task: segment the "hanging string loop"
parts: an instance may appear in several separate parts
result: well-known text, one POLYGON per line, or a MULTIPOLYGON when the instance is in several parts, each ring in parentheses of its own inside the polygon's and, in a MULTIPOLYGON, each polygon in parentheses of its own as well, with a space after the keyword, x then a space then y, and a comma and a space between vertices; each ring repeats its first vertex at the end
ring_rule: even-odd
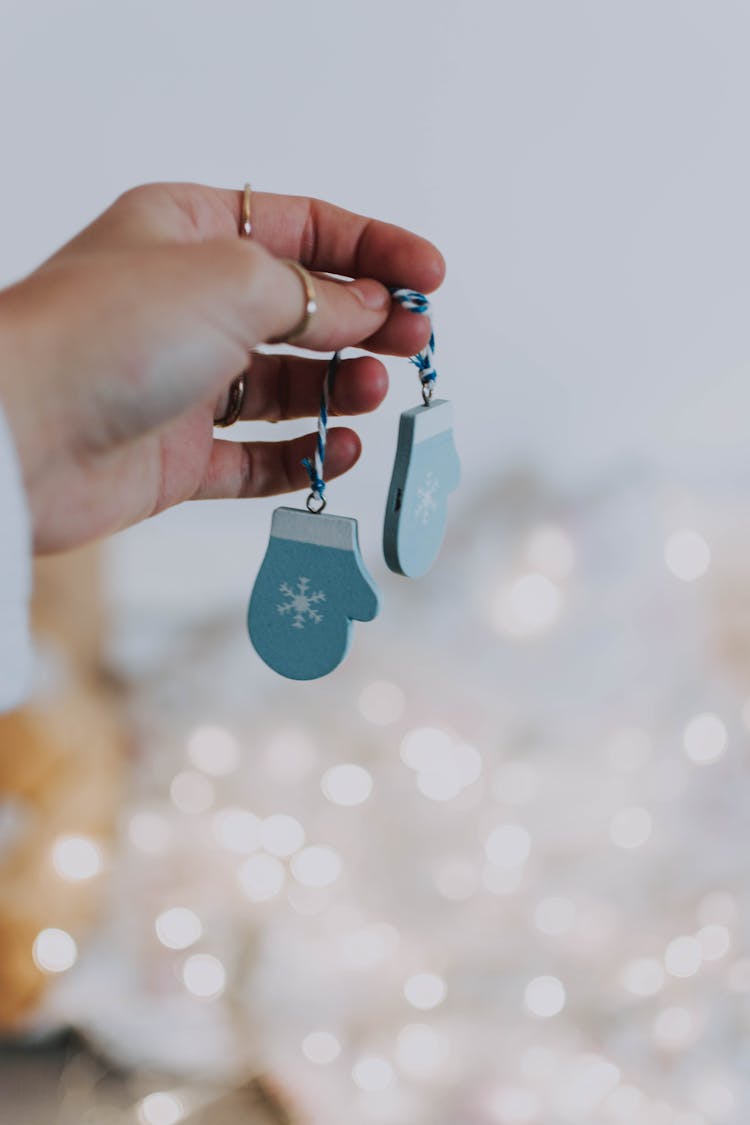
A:
MULTIPOLYGON (((424 405, 429 406, 433 396, 437 373, 434 363, 435 349, 435 339, 434 330, 431 330, 429 340, 422 350, 410 358, 410 362, 416 366, 420 380, 424 405)), ((431 306, 427 297, 416 290, 396 287, 392 287, 390 291, 393 298, 404 308, 417 314, 431 316, 431 306)))

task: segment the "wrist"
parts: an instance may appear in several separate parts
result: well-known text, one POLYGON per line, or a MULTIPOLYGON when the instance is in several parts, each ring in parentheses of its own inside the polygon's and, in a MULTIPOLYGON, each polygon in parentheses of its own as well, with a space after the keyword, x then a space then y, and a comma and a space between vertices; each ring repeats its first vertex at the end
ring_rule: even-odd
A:
POLYGON ((55 446, 54 436, 57 429, 54 417, 54 409, 49 399, 49 380, 45 379, 44 332, 39 317, 32 317, 22 283, 0 292, 0 400, 13 440, 29 504, 32 508, 32 496, 47 471, 55 446))

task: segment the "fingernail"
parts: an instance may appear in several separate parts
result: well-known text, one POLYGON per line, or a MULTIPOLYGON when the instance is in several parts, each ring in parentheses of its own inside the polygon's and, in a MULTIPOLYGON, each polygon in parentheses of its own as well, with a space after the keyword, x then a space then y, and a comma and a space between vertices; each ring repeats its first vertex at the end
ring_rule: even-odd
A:
POLYGON ((381 284, 373 280, 366 279, 350 283, 349 287, 359 299, 364 307, 371 310, 381 310, 385 308, 390 299, 388 292, 381 284))

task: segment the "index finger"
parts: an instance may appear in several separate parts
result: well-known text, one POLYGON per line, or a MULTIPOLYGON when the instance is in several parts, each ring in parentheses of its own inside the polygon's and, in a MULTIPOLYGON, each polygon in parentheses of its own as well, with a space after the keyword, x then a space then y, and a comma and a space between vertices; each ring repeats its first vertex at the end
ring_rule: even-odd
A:
MULTIPOLYGON (((308 197, 252 192, 252 236, 276 256, 296 259, 311 270, 353 277, 372 277, 389 286, 403 286, 430 293, 442 283, 445 272, 444 258, 431 242, 396 225, 366 217, 324 201, 308 197)), ((213 238, 238 232, 243 192, 194 184, 171 184, 175 199, 188 211, 200 237, 213 238)))

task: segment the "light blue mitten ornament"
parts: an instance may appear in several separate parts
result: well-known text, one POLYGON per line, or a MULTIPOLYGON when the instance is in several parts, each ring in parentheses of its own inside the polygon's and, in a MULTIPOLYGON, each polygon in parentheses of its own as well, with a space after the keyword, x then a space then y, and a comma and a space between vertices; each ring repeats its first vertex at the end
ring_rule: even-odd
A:
POLYGON ((263 660, 278 673, 294 680, 309 680, 325 676, 341 663, 349 647, 353 620, 371 621, 378 612, 378 594, 360 556, 356 519, 282 507, 274 511, 269 545, 252 593, 248 614, 248 626, 252 643, 263 660))
MULTIPOLYGON (((451 404, 446 400, 433 400, 433 393, 437 373, 434 366, 435 339, 433 331, 426 347, 411 360, 419 370, 423 404, 401 413, 397 449, 384 520, 383 546, 386 563, 392 571, 412 578, 421 577, 431 568, 441 550, 446 528, 448 495, 457 488, 460 480, 460 464, 453 440, 451 404)), ((413 290, 393 289, 391 294, 404 308, 425 315, 431 310, 427 298, 413 290)))
POLYGON ((353 620, 370 621, 378 614, 378 593, 364 565, 359 549, 357 521, 352 518, 322 514, 326 504, 323 474, 326 449, 329 396, 340 358, 336 352, 329 363, 323 387, 314 460, 304 460, 312 484, 306 511, 284 507, 274 510, 269 545, 252 593, 248 611, 248 629, 252 643, 263 660, 279 674, 295 680, 312 680, 328 674, 342 662, 350 644, 353 620))
POLYGON ((389 493, 384 524, 383 545, 386 562, 392 571, 414 578, 424 575, 432 566, 440 551, 446 531, 448 495, 457 488, 460 478, 460 464, 453 440, 451 403, 444 400, 433 400, 429 406, 418 406, 401 413, 397 450, 389 493))

